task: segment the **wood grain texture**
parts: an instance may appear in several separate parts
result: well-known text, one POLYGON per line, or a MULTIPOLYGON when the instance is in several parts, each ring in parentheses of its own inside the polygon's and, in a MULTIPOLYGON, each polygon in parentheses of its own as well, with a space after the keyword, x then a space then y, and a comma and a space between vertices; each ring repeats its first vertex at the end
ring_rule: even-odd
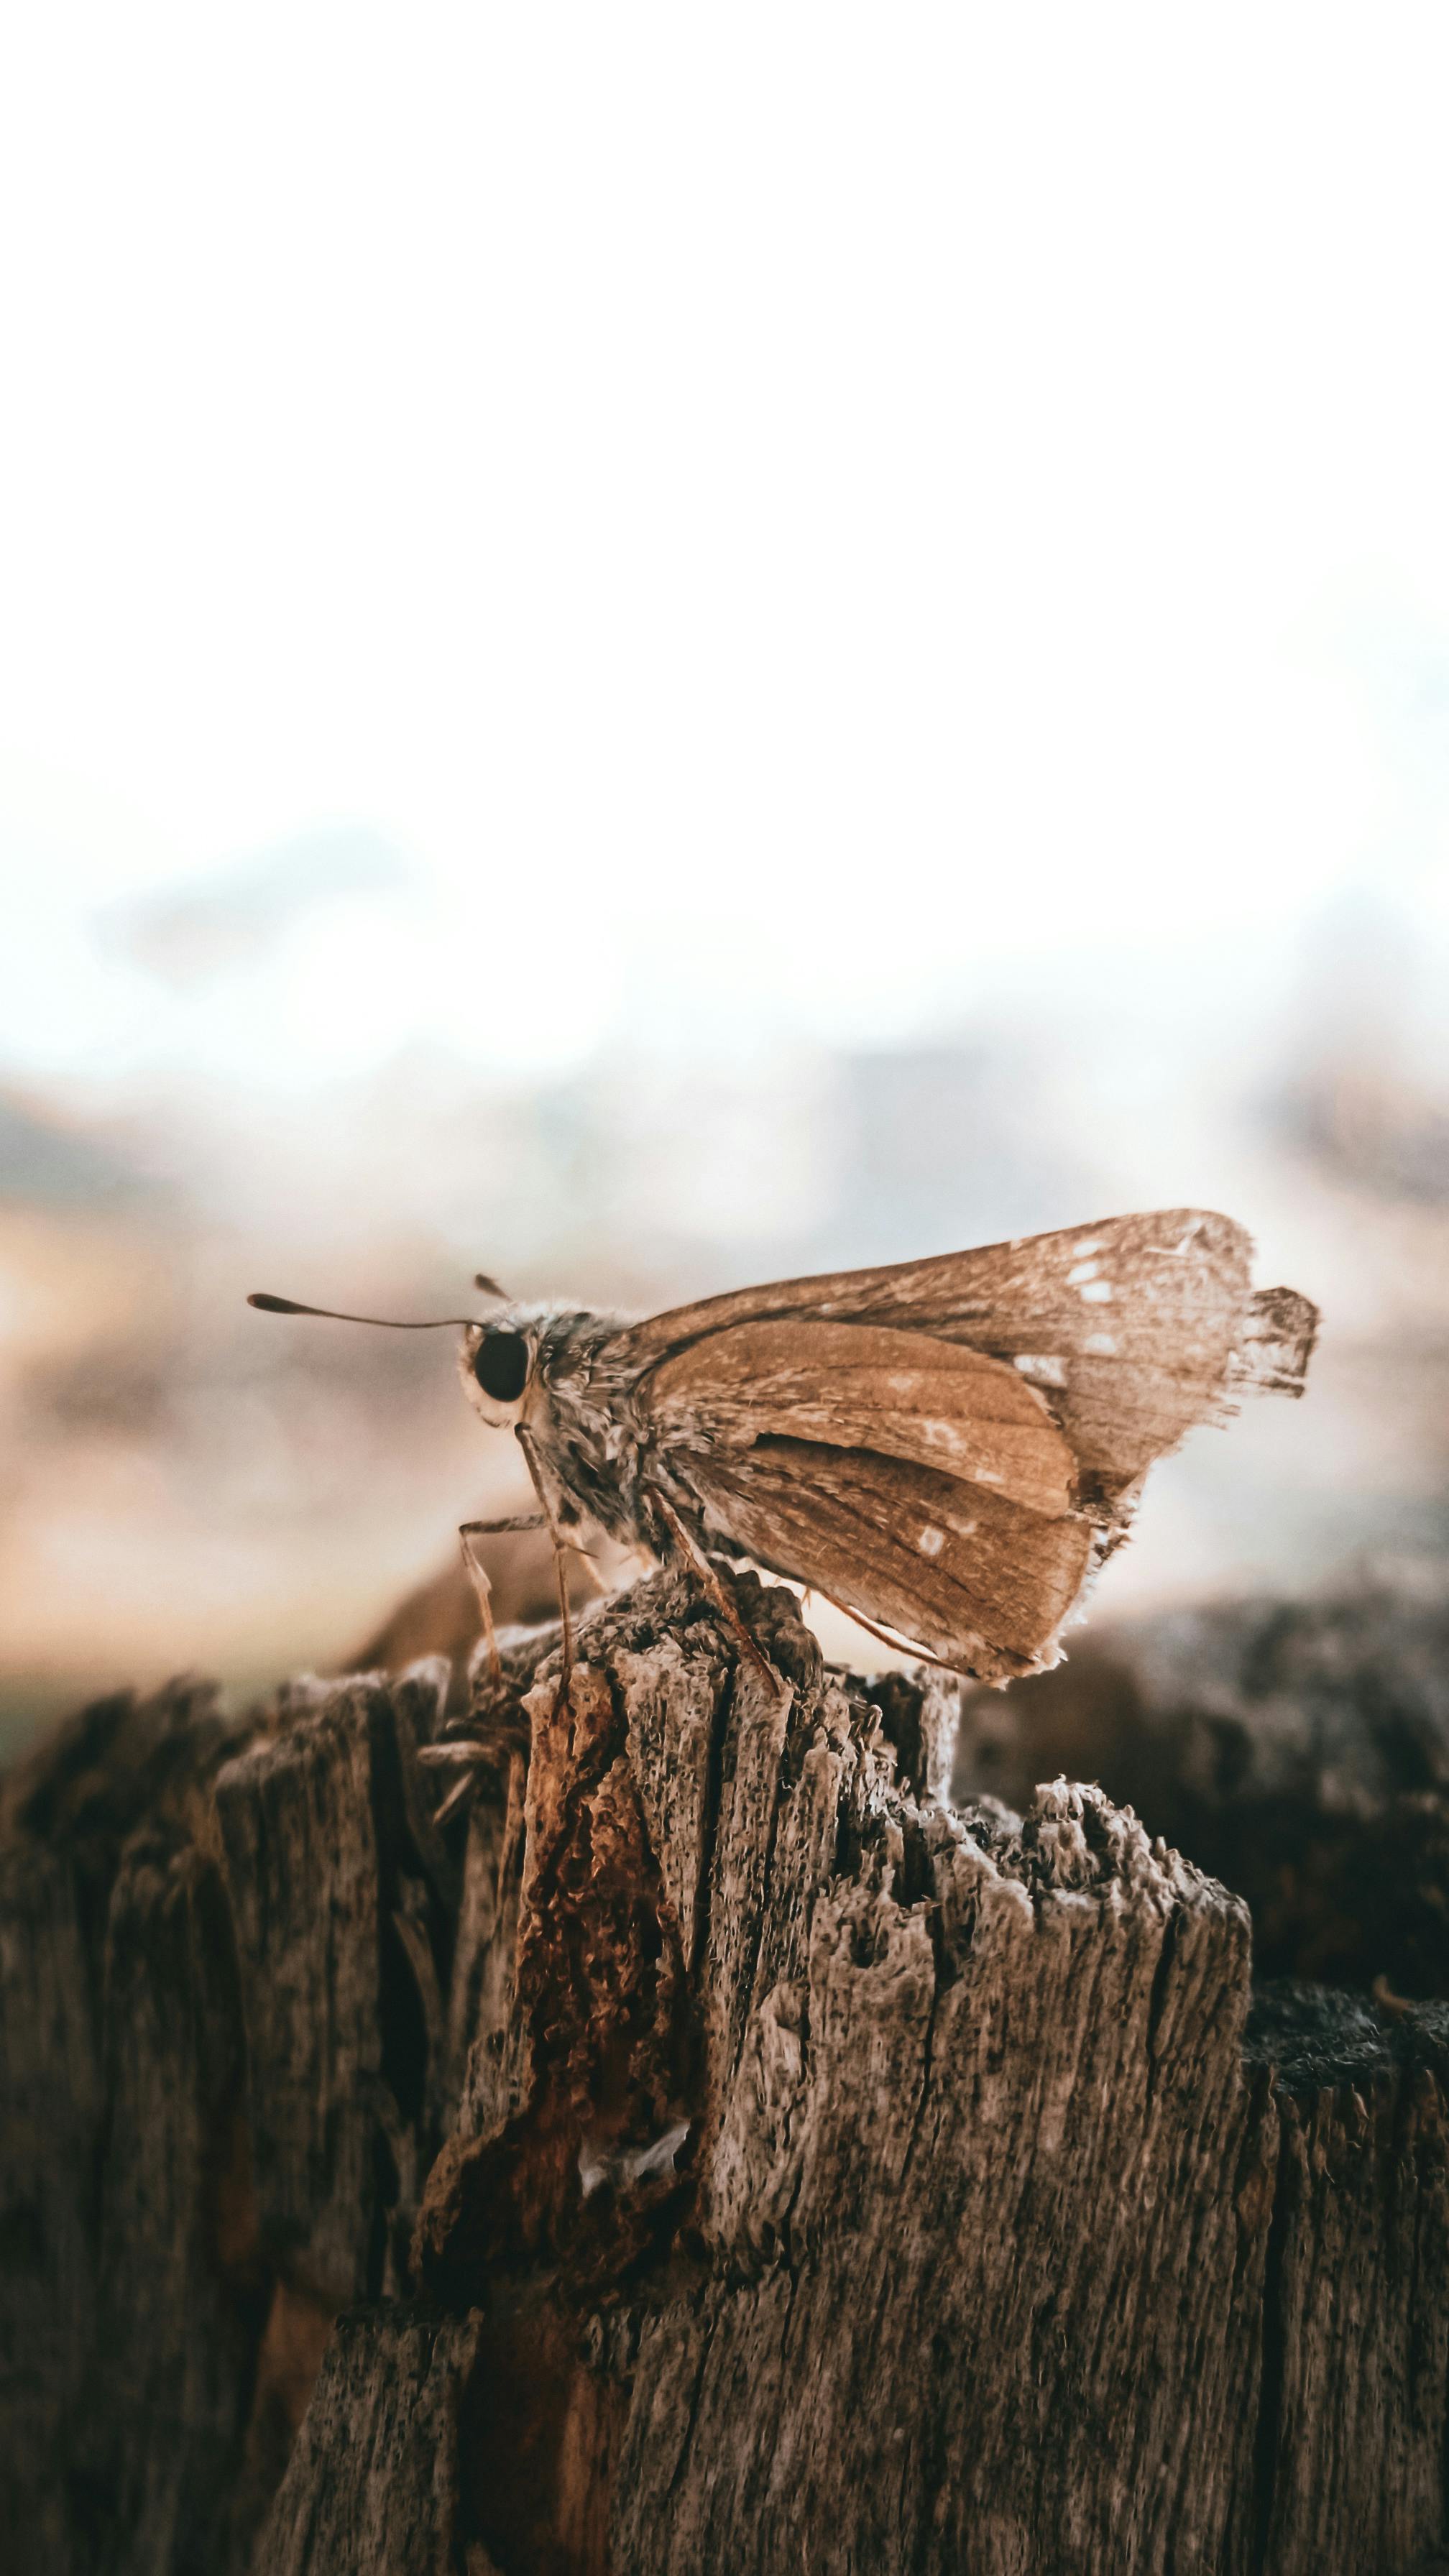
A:
MULTIPOLYGON (((1047 1791, 1019 1833, 993 1836, 905 1798, 867 1695, 820 1676, 797 1635, 802 1677, 787 1707, 738 1674, 726 1718, 703 2005, 705 2043, 693 2222, 709 2254, 691 2290, 643 2318, 612 2502, 615 2567, 976 2567, 1216 2564, 1231 2541, 1232 2503, 1251 2483, 1261 2226, 1243 2242, 1236 2199, 1267 2154, 1261 2111, 1239 2070, 1248 1942, 1244 1912, 1085 1791, 1047 1791), (849 2460, 850 2511, 841 2513, 841 2461, 849 2460)), ((649 1719, 624 1689, 631 1732, 649 1719)))
POLYGON ((0 2379, 0 2421, 5 2426, 6 2513, 33 2550, 35 2563, 64 2572, 76 2564, 67 2476, 80 2425, 80 2392, 95 2342, 95 2250, 89 2202, 105 2098, 75 1884, 63 1854, 19 1838, 0 1855, 0 2379))
POLYGON ((245 2189, 242 2040, 226 1901, 215 1862, 177 1829, 140 1829, 124 1847, 111 1897, 106 1934, 102 2011, 107 2127, 100 2205, 95 2345, 76 2453, 104 2568, 131 2576, 218 2559, 226 2547, 239 2442, 250 2404, 261 2285, 247 2213, 236 2202, 245 2189))
POLYGON ((121 1695, 86 1710, 9 1778, 0 1801, 0 2386, 8 2449, 5 2497, 20 2565, 136 2571, 204 2562, 228 2513, 244 2412, 245 2291, 205 2248, 236 2068, 224 1929, 209 1901, 207 1861, 189 1848, 184 1819, 197 1782, 213 1772, 227 1741, 207 1689, 180 1683, 146 1701, 121 1695))
POLYGON ((1449 2005, 1286 1982, 1250 1993, 1246 1907, 1099 1789, 1057 1779, 1020 1801, 943 1801, 956 1705, 948 1684, 828 1672, 790 1594, 745 1582, 740 1605, 780 1679, 771 1688, 680 1578, 659 1578, 588 1619, 565 1696, 547 1637, 506 1641, 505 1672, 446 1720, 442 1673, 295 1688, 260 1722, 226 1728, 196 1692, 94 1711, 11 1786, 0 1822, 0 2036, 7 2082, 0 2189, 8 2505, 21 2563, 81 2576, 645 2576, 726 2567, 742 2576, 1097 2576, 1415 2576, 1443 2545, 1449 2352, 1449 2005))
POLYGON ((412 1684, 391 1691, 363 1682, 317 1686, 286 1713, 288 1722, 233 1759, 216 1779, 215 1802, 234 1927, 248 2068, 252 2182, 260 2231, 294 2284, 330 2309, 405 2281, 405 2248, 429 2151, 440 2128, 428 2084, 443 2054, 442 1976, 452 1934, 444 1908, 451 1886, 417 1773, 412 1684))
POLYGON ((285 2254, 292 2277, 334 2308, 366 2294, 376 2231, 383 2222, 382 2175, 386 2146, 381 1995, 382 1901, 380 1856, 372 1795, 372 1727, 381 1695, 344 1688, 226 1767, 217 1782, 216 1801, 235 1929, 249 2064, 252 2180, 261 2228, 285 2254))
MULTIPOLYGON (((1329 2296, 1330 2336, 1283 2249, 1299 2125, 1324 2118, 1319 2067, 1274 2082, 1271 2060, 1294 2041, 1294 2004, 1246 2057, 1247 1931, 1244 1909, 1091 1790, 1040 1791, 1019 1822, 989 1808, 954 1818, 914 1795, 865 1690, 821 1673, 782 1596, 754 1596, 753 1616, 790 1685, 772 1696, 699 1620, 657 1622, 656 1587, 591 1630, 578 1714, 608 1706, 614 1760, 622 1741, 652 1827, 704 1859, 705 1873, 665 1866, 676 1911, 697 1922, 698 2124, 680 2158, 694 2182, 686 2219, 638 2285, 591 2309, 589 2284, 642 2241, 627 2223, 651 2120, 619 2139, 611 2206, 561 2208, 530 2250, 554 2252, 551 2334, 569 2317, 613 2433, 603 2448, 611 2568, 1176 2568, 1360 2567, 1359 2509, 1384 2536, 1383 2565, 1410 2568, 1442 2515, 1443 2392, 1432 2359, 1440 2297, 1430 2184, 1378 2330, 1363 2337, 1329 2296), (1367 2400, 1393 2435, 1363 2461, 1342 2419, 1367 2400), (1323 2442, 1336 2443, 1336 2482, 1305 2532, 1300 2489, 1320 2499, 1323 2442), (680 1782, 672 1814, 658 1784, 680 1782)), ((1298 2234, 1328 2283, 1341 2237, 1410 2189, 1395 2157, 1353 2132, 1298 2234)), ((429 2251, 436 2286, 469 2290, 468 2182, 454 2170, 429 2251)), ((1425 2138, 1442 2117, 1443 2088, 1420 2028, 1401 2035, 1425 2138)), ((521 2566, 593 2564, 536 2523, 521 2566)), ((514 2321, 509 2359, 544 2381, 547 2335, 514 2321)), ((564 1747, 547 1683, 548 1724, 533 1757, 555 1763, 564 1747)), ((1376 2281, 1382 2241, 1361 2258, 1376 2281)))
POLYGON ((1449 2382, 1449 2005, 1410 2007, 1386 2016, 1330 1990, 1286 1982, 1263 1991, 1250 2023, 1249 2056, 1274 2066, 1281 2126, 1279 2180, 1270 2247, 1268 2398, 1263 2417, 1265 2561, 1284 2576, 1302 2576, 1333 2562, 1350 2530, 1365 2568, 1413 2567, 1443 2536, 1446 2399, 1449 2382))
POLYGON ((456 2576, 466 2392, 475 2357, 479 2320, 422 2314, 402 2307, 349 2312, 338 2319, 299 2438, 258 2546, 257 2564, 272 2576, 303 2576, 322 2569, 354 2576, 456 2576))

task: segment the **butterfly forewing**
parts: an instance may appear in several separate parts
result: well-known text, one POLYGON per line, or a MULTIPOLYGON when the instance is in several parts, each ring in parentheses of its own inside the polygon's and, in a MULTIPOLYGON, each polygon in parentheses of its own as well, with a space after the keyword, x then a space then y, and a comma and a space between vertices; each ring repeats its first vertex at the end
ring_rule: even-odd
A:
POLYGON ((739 1449, 766 1433, 907 1459, 986 1487, 1046 1517, 1061 1517, 1073 1507, 1074 1458, 1041 1398, 1017 1371, 964 1345, 909 1331, 801 1317, 727 1327, 690 1343, 650 1372, 639 1392, 640 1407, 665 1437, 695 1437, 739 1449))
POLYGON ((1250 1311, 1249 1239, 1241 1227, 1209 1211, 1177 1210, 1127 1217, 923 1261, 776 1283, 678 1308, 627 1331, 618 1345, 624 1362, 648 1370, 670 1353, 734 1326, 784 1318, 865 1323, 958 1343, 1009 1364, 1043 1395, 1085 1475, 1123 1487, 1220 1404, 1250 1311))
POLYGON ((986 1681, 1016 1677, 1054 1659, 1056 1633, 1082 1589, 1093 1555, 1093 1532, 1080 1518, 1045 1518, 982 1488, 905 1460, 772 1435, 743 1452, 722 1448, 688 1460, 687 1473, 713 1520, 760 1563, 792 1577, 922 1645, 962 1672, 986 1681))

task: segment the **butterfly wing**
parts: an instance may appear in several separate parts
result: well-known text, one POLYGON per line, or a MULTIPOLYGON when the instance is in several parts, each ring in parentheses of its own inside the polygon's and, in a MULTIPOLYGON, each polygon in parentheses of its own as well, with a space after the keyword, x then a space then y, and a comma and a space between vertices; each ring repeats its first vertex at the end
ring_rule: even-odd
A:
POLYGON ((689 1460, 687 1473, 712 1521, 761 1564, 802 1582, 871 1620, 883 1622, 962 1672, 987 1682, 1016 1678, 1055 1660, 1056 1634, 1081 1592, 1094 1560, 1095 1533, 1079 1515, 1048 1517, 985 1488, 913 1462, 854 1448, 768 1435, 746 1448, 723 1447, 689 1460))
POLYGON ((727 1327, 686 1345, 647 1374, 635 1400, 674 1477, 692 1488, 707 1520, 750 1556, 899 1631, 979 1679, 1005 1678, 1038 1668, 1081 1589, 1096 1551, 1093 1525, 1076 1507, 1076 1458, 1041 1396, 1007 1364, 921 1332, 798 1317, 727 1327))
POLYGON ((617 1347, 623 1364, 650 1371, 679 1349, 738 1326, 782 1319, 868 1324, 953 1342, 1006 1363, 1042 1393, 1085 1479, 1094 1480, 1106 1500, 1121 1494, 1193 1424, 1219 1410, 1235 1385, 1266 1384, 1297 1392, 1312 1340, 1314 1309, 1285 1290, 1253 1298, 1249 1280, 1250 1240, 1242 1228, 1211 1211, 1177 1210, 1128 1217, 917 1262, 775 1283, 678 1308, 628 1330, 617 1347))
POLYGON ((692 1487, 709 1523, 763 1564, 815 1587, 983 1678, 1005 1678, 1054 1660, 1057 1633, 1101 1554, 1122 1535, 1140 1476, 1195 1423, 1224 1411, 1239 1387, 1300 1391, 1317 1319, 1312 1306, 1289 1290, 1251 1293, 1246 1232, 1210 1211, 1178 1210, 1122 1218, 937 1259, 765 1285, 677 1309, 626 1331, 612 1348, 633 1379, 635 1415, 671 1473, 692 1487))

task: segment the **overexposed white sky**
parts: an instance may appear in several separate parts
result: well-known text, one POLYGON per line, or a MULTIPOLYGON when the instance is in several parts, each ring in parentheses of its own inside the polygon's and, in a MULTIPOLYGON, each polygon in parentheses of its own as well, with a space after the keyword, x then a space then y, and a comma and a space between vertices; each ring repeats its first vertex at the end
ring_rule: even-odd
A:
POLYGON ((1449 940, 1449 369, 1444 358, 1449 23, 1441 8, 616 6, 64 5, 11 15, 0 64, 0 842, 0 1073, 93 1080, 155 1069, 305 1086, 427 1037, 488 1068, 547 1070, 645 1028, 680 1050, 739 1034, 871 1035, 954 1017, 1051 960, 1147 977, 1168 953, 1232 996, 1354 884, 1376 886, 1430 942, 1449 940), (261 883, 267 937, 169 981, 127 945, 127 907, 261 883), (289 912, 276 884, 362 842, 374 859, 289 912))

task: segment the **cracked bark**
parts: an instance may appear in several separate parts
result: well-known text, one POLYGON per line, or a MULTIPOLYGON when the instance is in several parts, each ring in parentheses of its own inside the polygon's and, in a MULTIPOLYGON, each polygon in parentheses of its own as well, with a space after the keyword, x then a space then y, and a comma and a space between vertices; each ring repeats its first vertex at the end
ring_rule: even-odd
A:
POLYGON ((92 1710, 10 1784, 0 1858, 6 2106, 4 2372, 22 2560, 58 2570, 333 2576, 654 2576, 708 2570, 991 2576, 1417 2570, 1443 2539, 1449 2292, 1449 2006, 1283 1981, 1251 1995, 1247 1907, 1098 1790, 1057 1780, 1009 1810, 991 1797, 946 1804, 956 1710, 941 1684, 827 1672, 789 1594, 745 1584, 744 1611, 782 1680, 770 1690, 697 1597, 662 1577, 590 1617, 564 1699, 548 1634, 514 1637, 502 1677, 449 1717, 447 1669, 294 1688, 261 1723, 228 1729, 194 1690, 92 1710))

